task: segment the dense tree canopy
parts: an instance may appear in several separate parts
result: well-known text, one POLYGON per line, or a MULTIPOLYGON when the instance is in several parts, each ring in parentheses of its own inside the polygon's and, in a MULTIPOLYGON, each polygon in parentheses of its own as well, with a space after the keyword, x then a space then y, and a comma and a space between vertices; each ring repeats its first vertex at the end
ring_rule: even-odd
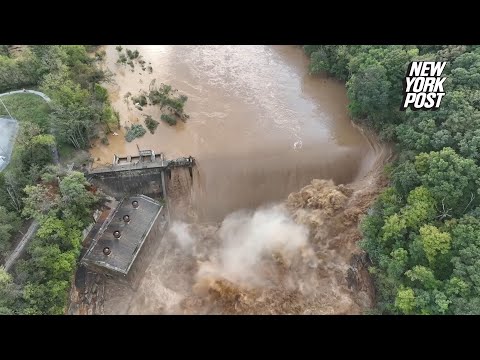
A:
POLYGON ((34 100, 22 93, 15 98, 4 97, 21 125, 10 164, 0 175, 0 258, 12 249, 12 239, 20 225, 20 217, 33 218, 40 223, 37 233, 26 249, 26 256, 17 262, 13 277, 0 269, 0 314, 22 313, 27 314, 59 314, 65 311, 69 288, 80 252, 83 229, 92 221, 91 214, 98 201, 97 196, 90 187, 83 174, 53 166, 53 149, 59 144, 69 144, 78 149, 88 148, 98 129, 109 131, 118 123, 118 119, 109 102, 106 90, 100 84, 110 80, 112 75, 96 66, 95 59, 87 53, 87 47, 82 45, 41 45, 24 47, 19 53, 12 54, 9 46, 0 46, 0 92, 36 86, 53 100, 48 104, 34 96, 34 100), (39 102, 48 109, 40 108, 39 102))
POLYGON ((0 223, 0 255, 4 255, 8 251, 10 247, 10 241, 12 237, 18 229, 20 224, 20 218, 17 213, 9 211, 4 207, 0 205, 0 219, 2 219, 0 223))
POLYGON ((33 217, 40 222, 40 226, 33 240, 27 248, 28 259, 19 265, 17 271, 22 274, 24 284, 22 295, 17 302, 17 311, 28 314, 60 314, 64 312, 67 299, 69 285, 80 253, 82 237, 82 231, 90 221, 89 217, 98 199, 96 195, 89 190, 89 185, 82 172, 69 172, 65 173, 58 169, 56 173, 45 175, 40 183, 34 186, 27 186, 24 211, 25 216, 33 217))
POLYGON ((15 302, 19 294, 17 287, 16 287, 10 274, 7 273, 3 267, 0 267, 0 315, 9 315, 14 314, 14 310, 15 302))
POLYGON ((350 101, 349 109, 354 119, 377 130, 384 139, 396 141, 399 156, 391 172, 391 186, 382 193, 362 223, 363 238, 361 245, 368 253, 372 262, 371 271, 377 287, 377 307, 381 312, 407 314, 480 314, 480 220, 480 124, 480 47, 456 45, 388 46, 336 46, 310 45, 304 49, 311 57, 311 72, 325 72, 345 81, 350 101), (448 61, 444 73, 446 94, 438 111, 399 111, 404 78, 409 62, 414 61, 448 61))

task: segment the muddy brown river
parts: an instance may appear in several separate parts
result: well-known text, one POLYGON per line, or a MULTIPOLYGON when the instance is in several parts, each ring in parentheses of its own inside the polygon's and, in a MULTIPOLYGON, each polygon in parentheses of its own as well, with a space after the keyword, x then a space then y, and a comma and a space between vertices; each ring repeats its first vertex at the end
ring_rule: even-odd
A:
POLYGON ((137 289, 133 290, 112 280, 107 281, 99 313, 114 314, 357 314, 372 305, 373 294, 370 280, 356 243, 359 239, 358 222, 378 192, 378 175, 389 152, 352 123, 347 113, 347 98, 344 84, 325 77, 309 75, 307 58, 300 47, 290 46, 127 46, 139 51, 153 73, 116 64, 118 54, 114 46, 106 46, 106 66, 113 72, 115 82, 108 86, 113 106, 119 111, 122 128, 117 135, 109 135, 109 145, 97 143, 91 151, 96 166, 110 164, 114 155, 137 154, 137 148, 163 152, 168 158, 193 155, 197 161, 192 180, 186 169, 174 170, 167 186, 174 219, 137 289), (160 109, 151 105, 139 112, 124 94, 138 95, 141 90, 147 91, 152 80, 171 85, 189 98, 184 109, 191 118, 172 127, 160 122, 155 134, 148 133, 130 143, 125 141, 123 127, 143 122, 146 114, 160 121, 160 109))
POLYGON ((120 113, 122 126, 129 126, 134 123, 143 123, 144 115, 149 114, 159 121, 160 113, 158 107, 147 106, 142 113, 134 107, 131 101, 126 102, 124 96, 128 92, 136 96, 142 89, 147 91, 151 81, 169 84, 188 96, 185 110, 191 117, 185 124, 181 122, 174 128, 161 122, 154 135, 149 133, 129 143, 124 140, 123 129, 118 136, 109 135, 109 146, 97 143, 91 152, 97 164, 111 163, 114 154, 135 154, 138 147, 165 153, 168 158, 193 155, 199 164, 198 182, 202 188, 197 197, 199 218, 208 221, 218 221, 231 211, 242 208, 253 208, 272 201, 283 200, 290 192, 298 190, 315 178, 328 178, 337 183, 348 183, 355 179, 372 159, 373 151, 359 129, 353 126, 347 114, 347 99, 344 84, 328 78, 314 77, 308 74, 308 60, 300 47, 286 46, 128 46, 129 50, 137 49, 146 62, 152 66, 154 72, 143 71, 137 63, 133 72, 130 67, 116 64, 118 54, 113 45, 106 47, 106 65, 115 75, 115 83, 109 86, 112 103, 120 113))

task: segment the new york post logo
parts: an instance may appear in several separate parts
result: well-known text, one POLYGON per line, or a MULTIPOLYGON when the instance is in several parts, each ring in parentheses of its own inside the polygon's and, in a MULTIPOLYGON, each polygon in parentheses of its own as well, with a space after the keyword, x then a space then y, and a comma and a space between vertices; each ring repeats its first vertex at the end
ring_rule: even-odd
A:
POLYGON ((430 110, 434 111, 438 109, 445 94, 443 84, 446 78, 441 76, 447 62, 435 62, 419 61, 417 62, 411 62, 407 71, 407 75, 404 81, 404 94, 402 104, 400 110, 405 111, 409 106, 413 111, 420 110, 430 110))

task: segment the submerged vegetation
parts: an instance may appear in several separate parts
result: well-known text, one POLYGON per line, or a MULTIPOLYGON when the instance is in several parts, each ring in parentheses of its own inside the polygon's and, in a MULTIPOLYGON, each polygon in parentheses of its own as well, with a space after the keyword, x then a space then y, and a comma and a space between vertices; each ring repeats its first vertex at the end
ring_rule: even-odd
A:
POLYGON ((390 171, 391 184, 378 199, 362 224, 364 238, 360 244, 368 253, 372 262, 370 271, 374 278, 377 290, 377 309, 383 314, 480 314, 480 288, 477 283, 480 272, 480 132, 480 84, 479 80, 480 58, 480 46, 338 46, 308 45, 304 49, 311 58, 312 73, 326 72, 346 82, 352 117, 361 124, 375 129, 383 139, 395 142, 399 155, 390 171), (410 61, 448 61, 443 75, 447 77, 445 84, 445 96, 438 111, 399 111, 402 98, 402 83, 410 61))
POLYGON ((132 101, 134 104, 134 105, 138 104, 143 107, 144 106, 146 106, 148 102, 147 103, 147 99, 146 95, 142 94, 138 95, 140 96, 132 97, 132 101))
POLYGON ((126 141, 130 142, 134 140, 135 138, 142 137, 146 132, 145 128, 140 124, 135 124, 128 128, 127 126, 127 131, 125 135, 125 137, 126 141))
MULTIPOLYGON (((185 122, 190 117, 184 111, 184 107, 188 97, 182 94, 177 94, 178 90, 171 88, 173 87, 162 83, 160 87, 155 87, 155 80, 150 85, 150 89, 148 94, 144 92, 137 96, 131 97, 133 104, 140 110, 147 105, 159 105, 160 109, 163 113, 161 115, 161 120, 172 126, 177 124, 177 118, 185 122)), ((152 127, 154 124, 149 121, 152 127)), ((126 100, 128 97, 126 94, 125 96, 126 100)))
POLYGON ((161 120, 165 122, 169 125, 171 126, 176 125, 177 121, 176 118, 171 115, 167 114, 162 114, 161 116, 161 120))
POLYGON ((149 100, 152 105, 159 105, 161 110, 165 108, 172 113, 184 120, 186 119, 184 112, 184 106, 188 98, 188 96, 175 94, 179 90, 174 89, 170 86, 162 83, 160 87, 151 86, 150 91, 148 95, 149 100))
MULTIPOLYGON (((123 65, 128 65, 131 67, 131 71, 134 72, 135 66, 135 62, 138 63, 143 71, 147 69, 145 66, 145 62, 137 49, 133 50, 126 48, 124 53, 123 50, 124 48, 119 45, 115 47, 118 54, 117 63, 123 65)), ((149 73, 152 73, 153 71, 152 67, 149 64, 148 69, 149 73)))
POLYGON ((138 50, 135 50, 133 51, 129 49, 126 49, 126 51, 127 55, 130 60, 137 59, 139 57, 139 53, 138 50))
POLYGON ((153 134, 158 126, 159 122, 153 119, 152 116, 148 115, 145 120, 145 124, 148 130, 153 134))

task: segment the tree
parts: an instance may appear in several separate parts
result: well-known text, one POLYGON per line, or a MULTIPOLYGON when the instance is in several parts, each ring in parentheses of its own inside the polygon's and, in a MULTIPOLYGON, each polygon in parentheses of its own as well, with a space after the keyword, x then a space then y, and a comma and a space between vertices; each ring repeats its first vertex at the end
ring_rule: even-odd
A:
POLYGON ((387 218, 383 227, 382 228, 383 235, 382 236, 382 241, 390 243, 396 240, 400 240, 404 237, 406 233, 407 225, 405 219, 397 214, 394 214, 387 218))
POLYGON ((38 135, 41 135, 43 131, 42 131, 41 127, 37 124, 29 122, 23 123, 19 131, 19 135, 17 137, 16 142, 22 145, 23 146, 28 146, 32 138, 38 135))
POLYGON ((52 244, 57 244, 62 251, 68 251, 74 249, 78 249, 81 247, 82 233, 80 229, 82 225, 81 223, 74 223, 70 218, 66 221, 52 217, 48 217, 43 220, 36 234, 36 237, 41 240, 43 245, 52 244))
POLYGON ((11 58, 8 56, 0 55, 0 92, 4 92, 12 89, 16 89, 34 84, 38 81, 38 78, 33 70, 34 68, 33 64, 34 60, 34 56, 28 51, 27 51, 17 58, 11 58))
POLYGON ((59 71, 64 67, 68 57, 61 45, 33 45, 29 47, 34 55, 34 67, 37 73, 38 78, 42 79, 41 78, 50 73, 50 74, 55 73, 59 71))
POLYGON ((19 212, 22 208, 23 204, 22 201, 23 191, 23 187, 25 184, 25 180, 20 167, 16 166, 15 167, 16 163, 11 163, 8 169, 0 174, 0 199, 2 204, 9 210, 13 210, 19 212))
MULTIPOLYGON (((50 90, 52 98, 52 102, 51 106, 52 110, 50 117, 56 134, 59 139, 65 142, 70 143, 77 149, 82 149, 88 146, 90 140, 93 136, 96 125, 100 123, 104 117, 104 104, 98 101, 97 97, 71 81, 68 80, 63 84, 50 90)), ((58 81, 54 79, 48 86, 50 87, 58 81)))
POLYGON ((346 80, 348 76, 348 63, 352 49, 346 46, 340 45, 318 45, 312 46, 306 48, 311 57, 310 70, 313 73, 317 73, 326 72, 333 75, 339 79, 346 80))
POLYGON ((362 233, 364 238, 360 244, 362 248, 368 252, 372 260, 375 262, 379 261, 381 254, 390 253, 391 249, 382 239, 385 221, 388 217, 397 213, 401 207, 401 198, 394 188, 387 188, 379 197, 378 199, 372 207, 369 216, 364 218, 361 224, 362 233))
POLYGON ((402 288, 398 290, 397 296, 395 300, 395 305, 402 313, 407 314, 412 314, 415 307, 415 295, 413 289, 409 288, 402 288))
POLYGON ((460 215, 464 213, 469 205, 473 207, 478 204, 477 184, 480 174, 479 169, 473 160, 464 158, 455 153, 454 149, 446 148, 438 152, 422 153, 417 156, 415 162, 415 167, 419 175, 421 183, 427 187, 438 204, 442 204, 439 210, 442 219, 450 218, 455 215, 460 215))
POLYGON ((14 233, 19 230, 20 224, 20 219, 16 213, 7 211, 4 206, 0 206, 0 254, 5 254, 5 252, 9 250, 11 245, 11 239, 14 233))
POLYGON ((387 78, 387 74, 385 69, 382 65, 376 64, 363 69, 358 73, 353 75, 347 83, 348 95, 351 101, 349 108, 354 117, 364 117, 368 114, 374 121, 377 120, 390 110, 389 98, 388 95, 390 91, 391 85, 387 78))
POLYGON ((412 282, 417 282, 427 289, 430 290, 436 289, 440 284, 433 274, 432 270, 424 266, 416 265, 412 269, 407 271, 405 274, 412 282))
POLYGON ((45 245, 40 245, 40 243, 36 242, 28 250, 31 256, 30 265, 30 270, 38 273, 36 279, 40 282, 43 282, 49 279, 56 279, 69 280, 69 278, 73 272, 76 261, 77 251, 72 251, 62 252, 60 248, 57 244, 45 245))
POLYGON ((72 67, 77 64, 82 63, 88 64, 92 62, 92 60, 89 56, 84 45, 61 45, 61 49, 65 54, 66 56, 63 61, 67 66, 72 67))
POLYGON ((24 170, 29 169, 33 165, 42 167, 52 162, 52 150, 56 144, 54 136, 47 134, 41 134, 34 136, 24 143, 21 150, 21 160, 24 170))
POLYGON ((471 287, 471 291, 477 296, 480 296, 480 220, 471 216, 467 215, 455 223, 451 223, 452 244, 453 254, 452 258, 453 268, 453 274, 471 287))
POLYGON ((394 188, 398 190, 401 195, 407 196, 409 192, 421 184, 420 178, 413 162, 409 161, 404 161, 397 166, 393 171, 391 180, 394 188))
POLYGON ((23 291, 23 297, 25 301, 25 309, 22 313, 29 315, 59 315, 64 314, 68 295, 69 282, 64 280, 51 280, 44 284, 40 284, 30 283, 26 285, 23 291))
POLYGON ((408 112, 406 123, 397 125, 396 134, 399 142, 402 149, 407 150, 414 150, 418 152, 433 150, 432 140, 435 133, 438 129, 438 127, 434 119, 428 117, 419 119, 416 114, 412 115, 408 112))
POLYGON ((467 46, 463 45, 443 45, 436 51, 437 55, 437 60, 440 61, 446 61, 450 62, 461 55, 467 51, 467 46))
POLYGON ((396 279, 400 279, 407 269, 408 264, 409 262, 409 258, 408 251, 403 248, 397 248, 391 252, 390 256, 386 262, 385 267, 387 270, 387 274, 391 277, 396 279))
POLYGON ((4 268, 0 266, 0 315, 10 315, 15 313, 15 307, 14 307, 17 296, 18 298, 18 293, 10 275, 6 272, 4 268))
POLYGON ((24 208, 22 212, 23 215, 30 218, 34 218, 38 220, 43 218, 47 214, 51 211, 55 211, 60 201, 60 199, 54 187, 41 184, 35 186, 29 185, 25 188, 25 192, 27 196, 24 200, 24 208))
POLYGON ((94 194, 87 189, 89 185, 83 173, 77 172, 71 172, 60 181, 60 188, 62 208, 67 218, 70 216, 80 220, 86 226, 92 221, 90 217, 92 207, 98 199, 94 194))
POLYGON ((416 230, 424 223, 433 220, 436 214, 435 205, 435 201, 430 192, 426 187, 420 186, 410 192, 407 199, 407 205, 401 210, 402 218, 404 218, 406 226, 412 229, 416 230))
POLYGON ((457 57, 453 62, 451 72, 454 86, 461 86, 469 88, 480 89, 480 53, 478 50, 473 52, 465 53, 457 57))
POLYGON ((429 262, 433 265, 440 255, 445 255, 449 253, 451 246, 451 239, 450 234, 439 231, 435 226, 429 225, 425 225, 420 228, 420 238, 426 255, 429 262))

